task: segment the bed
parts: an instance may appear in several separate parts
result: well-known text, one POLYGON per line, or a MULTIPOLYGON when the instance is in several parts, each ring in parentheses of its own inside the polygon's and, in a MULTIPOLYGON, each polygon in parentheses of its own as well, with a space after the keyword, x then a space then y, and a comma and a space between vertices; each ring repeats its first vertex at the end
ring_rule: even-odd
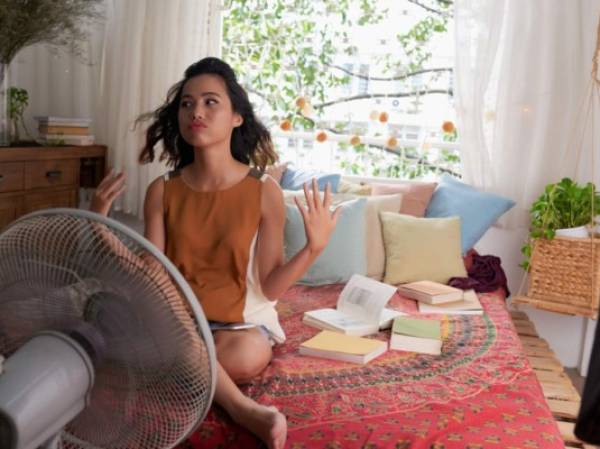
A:
MULTIPOLYGON (((321 287, 294 286, 277 304, 287 341, 275 347, 273 361, 263 373, 250 384, 243 387, 243 391, 262 404, 277 406, 288 418, 287 448, 360 448, 429 449, 530 448, 551 449, 564 447, 556 424, 546 403, 539 383, 525 355, 505 304, 503 290, 479 295, 486 312, 483 316, 442 316, 442 332, 445 337, 442 356, 437 357, 391 350, 364 366, 298 355, 298 345, 319 331, 301 323, 303 311, 334 306, 343 285, 330 285, 321 287)), ((214 404, 203 424, 180 448, 258 448, 262 445, 254 436, 231 421, 222 409, 214 404)), ((390 300, 390 307, 407 312, 416 312, 416 303, 396 295, 390 300)), ((375 338, 389 339, 389 330, 380 332, 375 338)))

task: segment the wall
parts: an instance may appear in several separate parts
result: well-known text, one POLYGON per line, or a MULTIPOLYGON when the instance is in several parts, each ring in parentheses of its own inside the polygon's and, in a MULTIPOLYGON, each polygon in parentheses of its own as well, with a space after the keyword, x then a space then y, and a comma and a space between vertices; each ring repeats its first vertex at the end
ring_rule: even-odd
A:
MULTIPOLYGON (((587 372, 587 363, 589 359, 589 351, 595 323, 590 321, 590 330, 586 332, 588 325, 588 320, 581 317, 569 316, 540 310, 527 306, 520 305, 519 309, 525 311, 534 323, 539 335, 546 339, 563 365, 567 367, 578 367, 584 376, 587 372), (587 339, 587 345, 583 344, 587 339)), ((485 235, 476 247, 480 254, 492 254, 500 257, 509 282, 509 288, 513 296, 517 294, 523 279, 523 270, 518 266, 522 259, 520 249, 527 235, 525 229, 511 230, 496 228, 491 228, 485 235)), ((522 292, 527 291, 524 283, 522 292)))

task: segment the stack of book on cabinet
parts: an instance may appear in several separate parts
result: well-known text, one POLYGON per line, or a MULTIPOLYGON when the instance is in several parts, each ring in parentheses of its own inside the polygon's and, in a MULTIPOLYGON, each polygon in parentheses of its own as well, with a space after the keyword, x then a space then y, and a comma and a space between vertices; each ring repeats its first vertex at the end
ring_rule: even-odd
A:
POLYGON ((89 145, 93 145, 95 141, 90 129, 91 119, 83 118, 71 118, 47 116, 40 116, 35 117, 38 122, 39 142, 45 145, 76 145, 80 146, 89 145))

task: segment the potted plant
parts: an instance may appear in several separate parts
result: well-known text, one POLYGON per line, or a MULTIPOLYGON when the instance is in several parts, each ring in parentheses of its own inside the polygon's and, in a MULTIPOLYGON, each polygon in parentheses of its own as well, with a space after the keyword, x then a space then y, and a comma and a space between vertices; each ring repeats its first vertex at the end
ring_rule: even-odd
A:
POLYGON ((10 87, 8 91, 8 117, 10 121, 10 141, 16 144, 20 144, 25 142, 21 142, 19 130, 19 125, 22 126, 26 134, 30 140, 33 140, 30 135, 24 121, 24 112, 29 103, 29 96, 27 90, 25 89, 14 87, 10 87))
POLYGON ((0 0, 0 146, 5 146, 9 144, 9 122, 8 107, 9 101, 8 76, 8 67, 15 56, 20 50, 31 45, 44 42, 56 47, 66 47, 75 54, 81 54, 80 42, 87 36, 86 26, 89 21, 97 19, 101 17, 97 7, 103 0, 71 0, 67 1, 39 0, 25 2, 21 0, 0 0))
POLYGON ((530 209, 531 222, 528 243, 522 247, 521 251, 525 257, 525 261, 520 266, 529 271, 529 261, 532 251, 531 240, 541 238, 552 239, 557 235, 579 237, 588 237, 594 222, 593 216, 600 211, 600 194, 596 192, 594 184, 590 183, 581 186, 569 178, 563 178, 560 182, 553 184, 548 184, 539 198, 534 201, 530 209), (592 200, 594 202, 592 210, 592 200))

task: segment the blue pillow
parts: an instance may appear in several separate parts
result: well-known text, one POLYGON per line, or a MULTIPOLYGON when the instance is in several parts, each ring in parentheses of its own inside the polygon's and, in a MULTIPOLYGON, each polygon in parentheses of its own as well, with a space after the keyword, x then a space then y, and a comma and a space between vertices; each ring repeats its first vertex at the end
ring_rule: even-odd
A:
MULTIPOLYGON (((366 199, 362 198, 345 202, 339 205, 342 209, 335 228, 325 249, 313 263, 298 283, 313 286, 347 282, 354 273, 365 275, 367 270, 365 237, 366 233, 365 215, 366 199)), ((287 261, 300 251, 306 244, 306 238, 303 220, 299 211, 295 205, 286 205, 286 221, 284 235, 285 256, 287 261)))
POLYGON ((461 245, 463 254, 473 247, 485 233, 498 219, 502 215, 515 205, 515 201, 491 193, 479 191, 471 186, 467 185, 444 173, 439 183, 426 210, 425 217, 437 218, 455 216, 459 216, 461 220, 461 245))
POLYGON ((329 174, 320 172, 308 171, 288 167, 284 172, 280 184, 282 189, 287 190, 302 190, 304 182, 310 184, 313 177, 316 178, 318 184, 319 190, 324 191, 328 181, 331 185, 331 189, 332 193, 336 193, 341 176, 340 174, 329 174))

